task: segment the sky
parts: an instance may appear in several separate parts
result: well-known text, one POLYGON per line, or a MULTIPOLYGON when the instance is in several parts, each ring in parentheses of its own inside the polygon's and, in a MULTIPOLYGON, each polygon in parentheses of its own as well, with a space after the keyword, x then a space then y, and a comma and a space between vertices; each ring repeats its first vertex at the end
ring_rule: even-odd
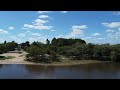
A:
POLYGON ((28 41, 32 43, 33 41, 37 41, 45 43, 47 38, 48 39, 51 40, 55 37, 56 38, 79 38, 84 40, 88 43, 100 44, 104 44, 108 43, 113 44, 119 44, 120 42, 120 12, 118 11, 0 11, 0 43, 2 43, 6 40, 8 42, 14 41, 18 43, 20 43, 28 41))

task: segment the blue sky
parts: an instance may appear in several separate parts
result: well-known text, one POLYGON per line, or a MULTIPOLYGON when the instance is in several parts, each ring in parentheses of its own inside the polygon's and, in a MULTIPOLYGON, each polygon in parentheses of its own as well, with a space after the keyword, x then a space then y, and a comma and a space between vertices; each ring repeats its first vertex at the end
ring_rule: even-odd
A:
POLYGON ((115 44, 120 43, 120 12, 118 11, 0 11, 0 43, 2 43, 6 40, 8 42, 13 41, 13 40, 18 43, 29 41, 31 42, 36 41, 45 42, 47 38, 51 40, 51 39, 55 37, 58 38, 79 38, 83 39, 88 43, 102 44, 106 43, 115 44))

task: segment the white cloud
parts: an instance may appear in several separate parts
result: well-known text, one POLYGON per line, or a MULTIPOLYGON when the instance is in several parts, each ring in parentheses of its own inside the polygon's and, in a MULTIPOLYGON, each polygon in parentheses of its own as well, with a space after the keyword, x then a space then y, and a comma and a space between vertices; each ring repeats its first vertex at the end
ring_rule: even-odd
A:
POLYGON ((7 29, 13 30, 14 28, 15 27, 11 26, 7 29))
POLYGON ((35 25, 42 25, 50 21, 40 19, 36 19, 33 23, 35 25))
MULTIPOLYGON (((71 33, 67 35, 62 38, 74 38, 78 36, 78 35, 76 35, 71 33)), ((80 36, 81 35, 79 35, 79 36, 80 36)))
POLYGON ((106 39, 104 38, 96 38, 100 40, 106 39))
POLYGON ((40 41, 38 42, 46 43, 46 38, 45 37, 41 37, 33 38, 29 37, 28 39, 30 42, 31 43, 35 41, 40 41))
POLYGON ((83 34, 83 30, 77 29, 73 29, 73 32, 70 33, 73 35, 79 35, 83 34))
POLYGON ((19 38, 15 36, 12 36, 8 38, 8 41, 13 41, 13 40, 18 43, 22 43, 23 41, 19 38))
POLYGON ((85 37, 85 39, 92 39, 92 37, 85 37))
POLYGON ((9 32, 2 29, 0 29, 0 34, 7 34, 9 32))
POLYGON ((114 44, 119 43, 120 43, 120 33, 118 32, 114 33, 116 34, 109 33, 107 36, 107 42, 114 44))
POLYGON ((41 34, 37 33, 32 33, 33 36, 41 36, 41 34))
POLYGON ((67 13, 69 11, 59 11, 62 13, 67 13))
POLYGON ((28 32, 24 32, 27 33, 31 33, 31 31, 26 31, 28 32))
MULTIPOLYGON (((56 38, 78 38, 78 35, 71 34, 65 35, 59 34, 61 35, 56 36, 56 38)), ((79 35, 79 37, 82 37, 84 35, 79 35)))
POLYGON ((112 13, 115 15, 120 15, 120 11, 116 11, 112 13))
POLYGON ((86 29, 88 27, 85 25, 76 25, 71 27, 73 28, 71 29, 86 29))
POLYGON ((29 29, 33 29, 44 30, 48 30, 52 28, 52 26, 47 26, 39 25, 41 26, 35 25, 24 24, 24 27, 29 29))
POLYGON ((74 31, 70 32, 72 33, 70 34, 74 36, 75 35, 83 35, 83 30, 87 28, 87 26, 85 25, 78 25, 80 26, 76 25, 74 26, 72 26, 72 30, 74 31))
POLYGON ((57 38, 63 38, 65 36, 61 34, 57 36, 55 37, 57 38))
POLYGON ((109 23, 102 23, 102 25, 106 26, 104 27, 115 28, 120 28, 120 22, 113 22, 109 23))
POLYGON ((38 13, 42 14, 47 13, 53 12, 51 11, 38 11, 38 13))
POLYGON ((111 33, 115 31, 113 30, 110 29, 106 30, 106 32, 111 33))
POLYGON ((17 35, 20 37, 25 37, 27 35, 22 33, 17 35))
POLYGON ((105 44, 107 40, 105 39, 107 38, 102 37, 96 38, 98 37, 86 37, 82 38, 84 40, 88 43, 101 44, 105 44))
POLYGON ((12 36, 8 38, 12 39, 16 39, 18 37, 14 36, 12 36))
POLYGON ((63 35, 61 34, 55 37, 58 38, 81 38, 85 35, 82 35, 85 33, 80 33, 81 31, 80 32, 76 30, 77 31, 73 30, 72 32, 67 34, 68 35, 63 35))
POLYGON ((47 15, 41 15, 37 18, 43 18, 41 19, 49 18, 49 16, 47 15))
POLYGON ((2 38, 0 38, 0 43, 3 43, 5 40, 2 38))
POLYGON ((53 26, 49 26, 43 25, 48 22, 50 21, 40 19, 36 19, 36 20, 33 21, 35 22, 31 22, 34 24, 24 24, 24 28, 31 29, 46 30, 50 30, 53 26))
POLYGON ((120 28, 118 28, 118 31, 120 31, 120 28))
MULTIPOLYGON (((28 28, 22 27, 21 29, 30 30, 28 28)), ((25 24, 24 23, 24 25, 25 25, 25 24)))
POLYGON ((29 38, 29 41, 32 42, 36 41, 38 39, 36 38, 29 38))
POLYGON ((87 27, 86 25, 76 25, 72 26, 72 32, 65 36, 65 38, 71 38, 80 37, 84 36, 84 29, 88 28, 87 27))
POLYGON ((100 36, 102 34, 98 33, 94 33, 94 34, 91 35, 93 36, 100 36))
MULTIPOLYGON (((110 29, 106 30, 107 34, 107 36, 105 40, 107 43, 116 44, 116 43, 120 43, 120 22, 113 22, 109 23, 102 23, 104 26, 110 28, 110 29), (115 30, 112 30, 113 28, 115 30), (111 29, 111 28, 112 28, 112 29, 111 29)), ((117 14, 118 14, 118 13, 117 12, 117 14)), ((102 38, 102 40, 103 40, 103 39, 102 38)))
POLYGON ((119 32, 117 32, 113 35, 120 35, 120 30, 119 32))
POLYGON ((55 31, 57 30, 50 30, 54 32, 55 31))
POLYGON ((19 43, 17 44, 23 43, 23 41, 22 40, 17 38, 15 41, 19 43))
POLYGON ((107 36, 107 42, 114 44, 116 43, 120 43, 120 31, 119 30, 113 33, 108 33, 107 36))

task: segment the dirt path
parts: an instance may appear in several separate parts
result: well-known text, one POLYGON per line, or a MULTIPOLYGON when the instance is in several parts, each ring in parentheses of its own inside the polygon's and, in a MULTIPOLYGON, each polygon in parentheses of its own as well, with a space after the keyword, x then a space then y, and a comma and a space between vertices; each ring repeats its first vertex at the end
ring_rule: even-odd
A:
POLYGON ((24 61, 26 53, 27 52, 22 51, 22 53, 12 52, 5 53, 0 55, 3 56, 14 56, 15 58, 3 60, 0 60, 0 64, 34 64, 32 62, 24 61))

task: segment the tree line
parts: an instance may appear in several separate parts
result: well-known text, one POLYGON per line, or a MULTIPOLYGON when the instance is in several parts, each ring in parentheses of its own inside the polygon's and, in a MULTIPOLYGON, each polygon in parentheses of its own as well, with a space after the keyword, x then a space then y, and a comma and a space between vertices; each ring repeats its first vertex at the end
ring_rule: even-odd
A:
POLYGON ((18 44, 17 43, 13 41, 11 42, 7 42, 5 41, 4 43, 0 44, 0 54, 5 53, 7 53, 9 51, 13 51, 17 48, 18 44))
POLYGON ((0 54, 4 53, 8 51, 12 51, 16 49, 17 47, 17 50, 21 49, 27 52, 28 54, 26 56, 26 60, 35 62, 50 63, 55 61, 59 61, 64 58, 71 60, 96 60, 107 61, 120 62, 120 58, 119 60, 120 54, 120 44, 111 45, 109 44, 101 44, 101 45, 90 43, 87 44, 84 40, 80 39, 73 39, 57 38, 53 38, 51 41, 47 39, 45 44, 42 43, 37 41, 38 42, 34 41, 34 42, 30 44, 29 41, 27 41, 24 43, 18 44, 15 42, 14 41, 10 42, 7 43, 6 41, 2 44, 0 44, 0 54))
POLYGON ((65 58, 71 60, 94 60, 109 61, 118 62, 120 61, 119 56, 120 58, 120 44, 113 45, 107 44, 101 44, 101 45, 90 43, 86 44, 86 42, 84 40, 80 39, 72 39, 56 38, 58 39, 54 38, 53 38, 51 42, 47 39, 45 44, 38 42, 34 42, 29 46, 31 47, 27 48, 27 52, 30 53, 26 56, 27 60, 31 61, 40 62, 45 62, 58 61, 64 57, 65 58))

